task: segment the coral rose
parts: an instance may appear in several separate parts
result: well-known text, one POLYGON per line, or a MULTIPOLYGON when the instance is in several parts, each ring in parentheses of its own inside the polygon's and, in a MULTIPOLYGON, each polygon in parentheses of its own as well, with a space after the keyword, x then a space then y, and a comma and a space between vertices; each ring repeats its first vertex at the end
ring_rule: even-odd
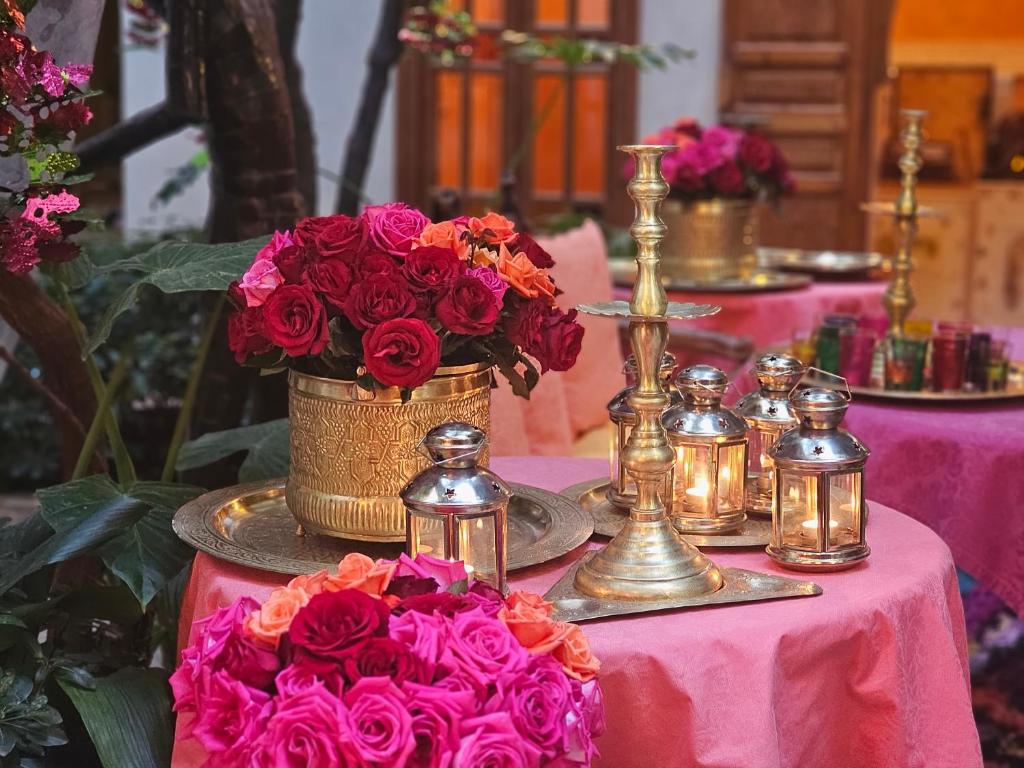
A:
POLYGON ((268 299, 262 308, 266 336, 273 344, 282 348, 286 354, 293 357, 318 354, 326 347, 328 339, 327 318, 322 304, 308 285, 281 285, 268 299))
POLYGON ((432 327, 422 320, 413 318, 398 318, 383 322, 364 335, 363 344, 365 366, 375 379, 386 386, 415 387, 428 381, 437 370, 440 360, 440 343, 432 327))
POLYGON ((515 231, 514 225, 510 220, 493 211, 480 218, 473 217, 468 220, 468 228, 474 238, 493 245, 513 243, 518 235, 515 231))
POLYGON ((547 654, 562 644, 569 631, 569 625, 551 620, 552 605, 536 595, 519 592, 511 594, 505 605, 498 612, 498 617, 526 650, 532 654, 547 654))
POLYGON ((257 641, 277 650, 281 637, 287 632, 296 613, 310 601, 310 595, 300 588, 281 587, 274 590, 260 608, 252 612, 246 620, 245 627, 251 637, 257 641))
POLYGON ((339 563, 336 574, 327 574, 323 582, 323 590, 331 592, 346 589, 355 589, 374 597, 379 597, 386 591, 397 566, 395 562, 382 560, 377 562, 362 553, 350 553, 339 563))
POLYGON ((527 298, 536 298, 542 296, 553 304, 555 287, 546 271, 538 268, 532 263, 526 253, 520 252, 512 256, 503 243, 499 249, 497 268, 498 274, 520 295, 527 298))
POLYGON ((448 249, 454 252, 460 260, 466 260, 469 256, 471 247, 467 239, 462 236, 467 230, 466 226, 450 221, 442 222, 428 224, 416 239, 414 247, 435 246, 448 249))
POLYGON ((475 247, 473 250, 471 260, 473 266, 479 268, 492 268, 497 264, 498 257, 491 249, 483 247, 475 247))
POLYGON ((286 586, 293 589, 300 589, 304 591, 311 597, 324 591, 324 583, 329 575, 325 569, 312 574, 304 574, 294 577, 286 586))
POLYGON ((588 640, 579 626, 570 624, 566 635, 561 645, 553 651, 553 656, 561 663, 566 674, 582 682, 586 682, 595 678, 600 668, 600 663, 591 651, 588 640))

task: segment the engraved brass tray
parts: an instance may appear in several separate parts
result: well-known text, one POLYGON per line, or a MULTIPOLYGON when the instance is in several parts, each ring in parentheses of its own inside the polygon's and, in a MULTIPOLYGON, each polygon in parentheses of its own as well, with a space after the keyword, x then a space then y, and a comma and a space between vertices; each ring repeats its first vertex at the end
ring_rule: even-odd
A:
MULTIPOLYGON (((787 290, 807 287, 811 282, 810 276, 796 273, 788 273, 759 269, 746 276, 716 280, 701 280, 676 277, 662 276, 662 284, 666 290, 715 293, 744 293, 787 290)), ((620 260, 609 260, 609 267, 614 283, 619 286, 632 287, 636 273, 636 262, 620 260)))
MULTIPOLYGON (((361 552, 375 558, 399 556, 405 546, 400 543, 373 543, 312 534, 298 535, 296 521, 285 504, 284 482, 282 478, 231 487, 205 494, 182 507, 174 517, 173 530, 185 542, 220 559, 250 567, 283 574, 309 573, 336 564, 348 553, 361 552)), ((561 556, 587 541, 593 530, 592 518, 577 505, 560 495, 524 484, 511 483, 514 492, 509 507, 508 570, 524 568, 561 556)))
MULTIPOLYGON (((613 504, 606 496, 609 484, 606 477, 579 483, 562 490, 561 494, 576 503, 593 517, 595 534, 613 538, 621 530, 628 516, 628 511, 613 504)), ((725 548, 764 547, 770 542, 771 528, 771 519, 748 517, 747 521, 737 530, 729 533, 712 535, 698 534, 682 534, 682 538, 695 546, 702 548, 725 548)))
POLYGON ((764 268, 811 274, 816 276, 849 277, 863 275, 882 266, 885 258, 878 252, 815 251, 792 248, 775 248, 763 247, 757 249, 758 263, 764 268))
MULTIPOLYGON (((854 398, 859 398, 907 403, 935 404, 940 405, 946 404, 953 405, 968 403, 982 403, 1024 399, 1024 385, 1011 379, 1006 390, 983 392, 951 391, 938 392, 932 391, 912 391, 890 390, 873 387, 850 386, 849 390, 854 398)), ((843 388, 843 386, 823 377, 809 375, 802 381, 802 385, 831 388, 843 388)), ((1011 364, 1016 367, 1024 367, 1024 361, 1011 364)))

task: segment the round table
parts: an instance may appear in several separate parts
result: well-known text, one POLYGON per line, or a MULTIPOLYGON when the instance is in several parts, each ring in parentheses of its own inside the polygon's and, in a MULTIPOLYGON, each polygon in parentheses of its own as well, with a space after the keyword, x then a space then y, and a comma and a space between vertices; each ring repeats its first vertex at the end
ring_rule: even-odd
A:
MULTIPOLYGON (((583 626, 602 665, 608 732, 597 741, 602 754, 595 766, 644 767, 770 768, 824 766, 832 768, 978 768, 982 763, 971 707, 963 614, 950 552, 934 533, 901 513, 872 502, 868 538, 873 551, 867 562, 852 571, 814 576, 825 592, 817 597, 667 612, 588 622, 583 626)), ((260 600, 287 577, 229 565, 199 553, 184 598, 181 630, 184 639, 192 622, 245 593, 260 600)), ((508 479, 554 490, 603 474, 605 462, 585 459, 496 458, 491 467, 508 479)), ((513 574, 513 587, 544 592, 582 552, 582 548, 561 559, 513 574)), ((758 550, 715 552, 711 555, 721 564, 787 575, 758 550)), ((175 743, 174 767, 199 766, 203 758, 193 741, 175 743)))

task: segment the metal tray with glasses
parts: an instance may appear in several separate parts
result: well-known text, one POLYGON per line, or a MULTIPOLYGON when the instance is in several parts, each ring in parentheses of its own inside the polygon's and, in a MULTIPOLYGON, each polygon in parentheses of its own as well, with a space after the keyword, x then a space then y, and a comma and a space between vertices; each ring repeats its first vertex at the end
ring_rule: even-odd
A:
MULTIPOLYGON (((404 550, 402 543, 373 543, 312 534, 299 535, 297 524, 285 504, 284 478, 235 486, 208 493, 183 506, 174 517, 173 530, 185 542, 220 559, 246 566, 283 574, 308 573, 337 564, 347 553, 360 552, 372 557, 395 558, 404 550)), ((559 557, 587 541, 593 531, 593 519, 576 504, 560 495, 527 485, 512 483, 513 493, 509 508, 508 570, 524 568, 559 557)))
MULTIPOLYGON (((916 391, 891 390, 877 387, 850 386, 849 391, 854 398, 860 398, 901 402, 912 402, 928 404, 956 404, 993 402, 1024 399, 1024 387, 1018 382, 1011 380, 1005 390, 983 392, 951 391, 938 392, 926 390, 916 391)), ((801 385, 830 388, 837 388, 837 383, 824 377, 809 374, 802 380, 801 385)), ((1011 364, 1015 366, 1024 367, 1024 361, 1011 364)))
POLYGON ((758 262, 763 268, 810 274, 816 276, 849 277, 863 275, 882 266, 884 262, 883 254, 872 252, 817 251, 788 248, 776 248, 762 247, 757 250, 758 262))

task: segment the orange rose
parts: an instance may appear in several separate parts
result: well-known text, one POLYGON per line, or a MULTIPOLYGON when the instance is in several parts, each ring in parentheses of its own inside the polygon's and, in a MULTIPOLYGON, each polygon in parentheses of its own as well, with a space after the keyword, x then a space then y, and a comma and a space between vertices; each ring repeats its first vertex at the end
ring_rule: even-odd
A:
POLYGON ((387 588, 397 565, 395 562, 375 561, 360 553, 349 553, 339 564, 336 574, 327 576, 324 583, 324 590, 330 592, 346 589, 355 589, 375 597, 380 597, 387 588))
POLYGON ((466 230, 465 226, 458 225, 451 221, 428 224, 414 241, 414 247, 431 245, 451 249, 461 259, 468 258, 471 245, 461 237, 466 230))
POLYGON ((489 244, 504 244, 511 243, 518 236, 511 221, 495 212, 490 212, 481 218, 471 217, 468 222, 468 227, 474 238, 480 239, 489 244))
POLYGON ((553 651, 553 657, 561 663, 566 674, 583 682, 593 679, 597 674, 600 668, 600 663, 590 650, 589 643, 579 625, 567 624, 567 632, 560 646, 553 651))
POLYGON ((287 587, 294 589, 300 589, 307 593, 310 597, 314 596, 324 591, 324 585, 328 577, 328 573, 325 569, 312 574, 305 574, 297 576, 287 583, 287 587))
POLYGON ((555 622, 551 618, 552 605, 533 593, 517 592, 511 595, 504 606, 499 610, 498 617, 526 650, 534 654, 549 653, 562 644, 565 639, 571 625, 560 622, 555 622))
POLYGON ((287 587, 281 587, 274 590, 260 608, 252 612, 246 620, 245 627, 248 632, 256 641, 276 650, 282 637, 288 630, 296 613, 309 602, 311 596, 302 589, 287 587))
POLYGON ((512 256, 503 243, 499 248, 499 254, 497 264, 497 270, 500 276, 518 293, 527 298, 536 298, 543 295, 550 303, 554 304, 554 284, 548 276, 547 271, 536 267, 523 251, 512 256))
POLYGON ((473 249, 472 258, 473 267, 488 267, 492 266, 496 263, 497 258, 492 251, 486 248, 478 247, 473 249))

